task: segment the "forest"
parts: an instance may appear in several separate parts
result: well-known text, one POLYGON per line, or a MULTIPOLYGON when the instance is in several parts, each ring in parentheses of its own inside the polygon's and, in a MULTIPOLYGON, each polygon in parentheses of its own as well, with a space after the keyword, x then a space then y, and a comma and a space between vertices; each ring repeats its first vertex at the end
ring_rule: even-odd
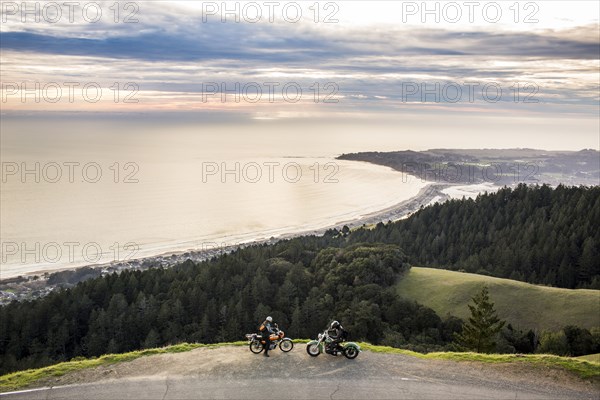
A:
POLYGON ((1 373, 45 365, 79 356, 96 356, 107 353, 116 353, 185 341, 206 343, 242 340, 245 333, 253 332, 268 314, 293 338, 315 337, 333 317, 342 321, 353 337, 376 343, 403 344, 408 342, 442 349, 461 326, 460 320, 452 317, 443 322, 432 310, 398 297, 392 287, 398 275, 407 269, 406 257, 397 246, 377 244, 354 244, 342 249, 330 247, 318 251, 312 246, 302 246, 302 240, 294 240, 274 246, 258 246, 244 249, 203 264, 185 263, 174 268, 127 272, 86 281, 74 288, 54 293, 33 302, 13 303, 0 309, 1 373))
POLYGON ((568 187, 560 185, 554 189, 547 186, 528 186, 521 184, 514 188, 503 188, 496 193, 479 195, 476 199, 452 200, 421 209, 410 218, 393 223, 381 224, 374 231, 358 230, 350 238, 356 241, 376 241, 398 244, 408 256, 411 264, 415 265, 457 270, 564 288, 589 288, 600 289, 600 197, 600 186, 588 187, 568 187))
MULTIPOLYGON (((394 285, 412 265, 445 267, 564 287, 598 287, 600 271, 597 264, 600 239, 600 188, 529 186, 521 185, 513 189, 505 188, 493 194, 480 195, 476 200, 456 200, 423 208, 406 220, 353 230, 332 228, 323 236, 305 236, 281 241, 272 245, 254 245, 199 263, 189 261, 171 268, 154 268, 144 271, 128 271, 87 280, 74 287, 54 292, 43 298, 25 302, 14 302, 0 308, 0 374, 21 369, 38 367, 81 356, 89 357, 187 341, 207 343, 242 340, 245 333, 254 332, 266 315, 271 315, 288 336, 295 338, 313 338, 332 319, 341 320, 353 339, 422 351, 448 350, 453 348, 452 337, 462 329, 462 320, 451 316, 438 316, 433 310, 397 295, 394 285)), ((577 347, 579 352, 598 347, 590 333, 576 328, 567 328, 563 336, 548 338, 547 347, 571 354, 582 336, 587 347, 577 347)), ((533 333, 514 330, 502 333, 512 351, 532 352, 538 344, 533 333)))

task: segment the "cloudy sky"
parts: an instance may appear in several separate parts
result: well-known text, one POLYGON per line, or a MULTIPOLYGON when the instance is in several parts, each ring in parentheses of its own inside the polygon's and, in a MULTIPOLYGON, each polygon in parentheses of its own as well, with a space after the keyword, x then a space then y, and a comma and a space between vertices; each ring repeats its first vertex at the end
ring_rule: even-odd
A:
POLYGON ((237 2, 145 1, 116 3, 112 2, 81 2, 71 9, 60 2, 29 2, 25 12, 20 2, 2 2, 1 45, 2 111, 5 116, 21 112, 61 112, 84 111, 122 113, 199 112, 267 120, 323 118, 328 119, 360 118, 387 121, 406 114, 407 118, 435 119, 438 115, 459 114, 477 119, 486 116, 526 120, 538 127, 544 120, 561 119, 551 126, 569 127, 584 133, 589 147, 598 148, 599 78, 599 7, 597 1, 477 2, 374 2, 345 1, 329 2, 237 2))

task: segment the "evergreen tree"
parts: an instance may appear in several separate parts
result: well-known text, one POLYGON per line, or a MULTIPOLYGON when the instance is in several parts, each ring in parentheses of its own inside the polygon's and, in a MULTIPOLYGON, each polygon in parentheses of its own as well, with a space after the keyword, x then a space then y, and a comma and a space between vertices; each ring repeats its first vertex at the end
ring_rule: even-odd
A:
POLYGON ((155 329, 151 329, 143 343, 143 348, 153 348, 159 346, 160 342, 160 338, 158 334, 155 329))
POLYGON ((512 188, 502 188, 495 193, 478 195, 477 199, 452 200, 422 208, 408 218, 387 224, 380 223, 373 229, 357 228, 342 239, 349 243, 362 242, 378 242, 395 244, 401 247, 411 264, 455 270, 463 269, 467 272, 484 274, 534 283, 569 288, 596 288, 600 281, 600 264, 596 262, 600 254, 600 230, 597 225, 600 220, 600 186, 588 187, 568 187, 561 185, 554 189, 547 186, 530 186, 522 184, 512 188))
POLYGON ((488 290, 485 285, 480 292, 472 298, 474 305, 468 305, 471 313, 471 316, 463 327, 462 332, 454 335, 456 342, 460 349, 474 351, 480 353, 490 353, 494 351, 496 346, 495 337, 497 333, 501 330, 505 323, 498 318, 493 304, 490 300, 488 290))
MULTIPOLYGON (((11 303, 0 308, 0 374, 22 369, 39 367, 78 356, 93 357, 112 351, 127 351, 185 341, 209 343, 238 340, 244 333, 253 332, 266 315, 272 315, 288 335, 297 338, 313 337, 334 318, 341 319, 354 340, 368 340, 376 344, 383 342, 422 352, 446 350, 463 323, 455 319, 442 320, 432 310, 399 297, 394 285, 411 263, 471 272, 479 271, 499 276, 566 287, 600 288, 600 266, 596 261, 600 252, 600 187, 531 187, 522 185, 478 196, 477 200, 455 200, 426 207, 404 220, 350 230, 345 235, 334 229, 324 236, 311 235, 282 240, 270 245, 256 244, 198 263, 187 261, 171 268, 153 267, 143 271, 125 271, 83 281, 69 289, 55 291, 37 300, 11 303)), ((541 340, 551 348, 552 342, 574 354, 600 351, 600 333, 566 328, 560 340, 541 340)), ((500 325, 490 305, 490 318, 485 318, 484 343, 473 342, 463 347, 487 352, 500 325)), ((514 351, 527 352, 537 343, 536 337, 525 330, 506 335, 514 351)), ((485 308, 475 304, 472 322, 465 327, 464 338, 480 333, 485 308)))

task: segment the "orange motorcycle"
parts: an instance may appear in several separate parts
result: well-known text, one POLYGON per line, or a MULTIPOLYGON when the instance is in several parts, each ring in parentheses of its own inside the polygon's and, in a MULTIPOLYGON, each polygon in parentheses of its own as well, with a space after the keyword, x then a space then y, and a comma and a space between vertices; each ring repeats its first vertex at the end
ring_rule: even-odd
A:
MULTIPOLYGON (((285 333, 281 330, 280 331, 276 325, 270 336, 270 350, 274 350, 279 345, 280 350, 287 353, 293 349, 293 341, 289 338, 285 337, 285 333)), ((252 353, 257 354, 261 353, 263 350, 264 341, 261 334, 257 333, 251 334, 246 334, 246 338, 248 339, 249 343, 249 348, 252 353)))

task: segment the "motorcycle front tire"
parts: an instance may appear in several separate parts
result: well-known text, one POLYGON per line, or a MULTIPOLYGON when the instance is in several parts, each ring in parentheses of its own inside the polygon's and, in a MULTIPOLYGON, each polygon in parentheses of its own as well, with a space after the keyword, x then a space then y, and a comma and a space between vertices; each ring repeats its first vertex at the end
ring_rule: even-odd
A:
POLYGON ((311 356, 314 357, 318 356, 320 354, 320 350, 318 344, 314 343, 312 344, 308 344, 306 348, 307 353, 311 356))
POLYGON ((286 352, 288 352, 292 350, 294 345, 292 341, 288 339, 284 339, 279 343, 279 347, 281 351, 286 352))

